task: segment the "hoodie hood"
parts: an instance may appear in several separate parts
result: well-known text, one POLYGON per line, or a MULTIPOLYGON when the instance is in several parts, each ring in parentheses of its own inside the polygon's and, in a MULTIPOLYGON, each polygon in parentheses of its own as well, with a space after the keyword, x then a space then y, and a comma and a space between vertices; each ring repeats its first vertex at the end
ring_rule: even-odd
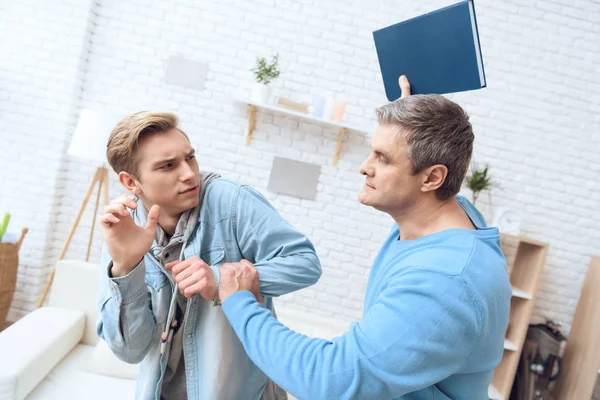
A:
MULTIPOLYGON (((166 232, 157 223, 155 237, 151 251, 152 255, 157 258, 164 248, 168 245, 175 242, 180 243, 186 243, 196 228, 199 222, 198 218, 199 216, 203 198, 207 187, 214 180, 220 178, 220 175, 212 172, 205 172, 200 174, 200 183, 201 189, 199 195, 200 200, 197 206, 192 209, 187 210, 182 213, 176 227, 173 236, 169 238, 166 232)), ((145 226, 147 221, 148 211, 141 201, 138 198, 137 202, 138 206, 131 214, 134 221, 138 226, 145 226)))

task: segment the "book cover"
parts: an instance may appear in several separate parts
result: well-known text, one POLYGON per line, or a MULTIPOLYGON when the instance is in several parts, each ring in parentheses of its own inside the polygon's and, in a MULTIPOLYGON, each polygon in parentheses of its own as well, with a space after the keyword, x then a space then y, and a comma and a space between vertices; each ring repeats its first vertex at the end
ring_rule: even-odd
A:
POLYGON ((401 95, 397 79, 402 75, 406 75, 411 84, 411 94, 443 94, 485 88, 486 83, 474 5, 472 0, 466 0, 373 32, 375 44, 387 98, 391 101, 398 99, 401 95))

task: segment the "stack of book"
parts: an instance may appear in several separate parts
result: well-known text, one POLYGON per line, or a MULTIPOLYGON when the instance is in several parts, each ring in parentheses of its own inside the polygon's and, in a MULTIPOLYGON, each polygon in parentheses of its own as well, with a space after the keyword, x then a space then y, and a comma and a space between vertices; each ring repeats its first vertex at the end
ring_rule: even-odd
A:
POLYGON ((283 98, 279 97, 277 100, 277 106, 284 108, 301 113, 309 114, 308 113, 309 105, 304 103, 296 102, 283 98))

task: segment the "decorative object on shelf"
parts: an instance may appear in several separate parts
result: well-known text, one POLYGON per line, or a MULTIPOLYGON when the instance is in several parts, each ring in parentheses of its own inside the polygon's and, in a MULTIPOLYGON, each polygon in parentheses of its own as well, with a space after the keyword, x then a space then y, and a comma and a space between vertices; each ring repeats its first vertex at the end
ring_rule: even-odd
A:
MULTIPOLYGON (((86 256, 88 262, 100 200, 100 196, 102 192, 102 208, 108 204, 108 169, 106 165, 106 145, 111 131, 121 119, 114 115, 89 109, 81 109, 77 125, 68 150, 68 154, 75 157, 95 162, 97 166, 87 191, 84 197, 72 226, 58 259, 62 260, 65 256, 78 225, 96 185, 98 186, 95 201, 91 227, 86 256)), ((53 281, 55 272, 54 267, 37 305, 38 308, 42 306, 53 281)))
POLYGON ((250 144, 255 127, 257 110, 260 109, 280 113, 289 116, 300 118, 311 122, 328 126, 332 126, 340 129, 332 164, 335 166, 339 160, 342 145, 345 134, 349 130, 365 134, 367 134, 372 130, 354 126, 344 123, 317 118, 308 114, 300 113, 293 111, 284 109, 280 107, 249 101, 237 100, 237 102, 247 105, 248 113, 248 124, 246 134, 246 145, 250 144))
POLYGON ((336 102, 333 108, 333 110, 331 118, 334 122, 335 121, 341 122, 343 119, 345 111, 346 104, 343 102, 336 102))
MULTIPOLYGON (((6 320, 13 298, 17 280, 18 258, 18 253, 28 229, 23 228, 19 239, 16 243, 8 242, 0 242, 0 331, 4 327, 6 320)), ((7 213, 3 217, 0 236, 7 237, 6 230, 11 216, 7 213)))
POLYGON ((273 80, 279 77, 280 73, 278 65, 279 56, 276 54, 269 63, 265 57, 258 57, 256 60, 256 67, 251 70, 254 73, 256 82, 255 83, 252 94, 252 100, 259 103, 264 104, 268 103, 271 93, 271 88, 269 85, 273 80))
POLYGON ((276 105, 290 110, 302 113, 308 114, 309 105, 304 103, 297 102, 283 98, 279 97, 277 100, 276 105))
POLYGON ((318 165, 275 156, 273 160, 267 189, 272 192, 284 194, 304 199, 315 200, 318 181, 322 168, 318 165))
POLYGON ((504 233, 508 233, 514 235, 519 235, 520 231, 520 227, 522 222, 522 218, 520 213, 516 210, 505 207, 499 207, 495 209, 493 219, 491 225, 498 227, 500 231, 504 233))
POLYGON ((600 365, 600 309, 598 305, 600 301, 600 258, 592 256, 588 269, 568 337, 563 359, 563 367, 564 373, 559 377, 553 392, 555 400, 590 399, 593 394, 600 365))
POLYGON ((548 250, 548 244, 522 236, 501 233, 502 246, 516 244, 516 251, 512 265, 509 269, 510 273, 510 282, 513 289, 513 294, 511 301, 508 327, 506 333, 504 351, 501 361, 494 371, 494 376, 488 392, 490 399, 495 400, 508 400, 511 391, 532 315, 535 298, 537 294, 540 279, 545 263, 548 250))
POLYGON ((325 107, 326 102, 326 98, 323 96, 317 95, 319 96, 315 96, 313 103, 311 115, 317 118, 323 118, 325 107))
POLYGON ((165 73, 165 83, 180 86, 187 88, 202 90, 205 88, 205 83, 208 71, 208 63, 196 61, 184 58, 180 56, 171 56, 168 61, 165 73))
POLYGON ((555 383, 556 378, 562 374, 562 356, 566 339, 560 329, 563 324, 547 319, 545 323, 533 324, 529 327, 516 374, 511 392, 511 398, 527 400, 534 400, 531 394, 536 393, 540 394, 535 398, 544 399, 551 399, 551 391, 555 383))
POLYGON ((335 105, 334 101, 330 98, 326 98, 325 102, 324 107, 322 118, 328 120, 332 120, 333 112, 334 107, 335 105))
POLYGON ((493 183, 491 178, 488 173, 489 171, 489 167, 490 166, 486 165, 482 168, 478 167, 477 165, 473 164, 469 173, 465 179, 464 184, 472 193, 472 197, 471 202, 475 205, 478 198, 481 192, 487 190, 492 189, 493 183))

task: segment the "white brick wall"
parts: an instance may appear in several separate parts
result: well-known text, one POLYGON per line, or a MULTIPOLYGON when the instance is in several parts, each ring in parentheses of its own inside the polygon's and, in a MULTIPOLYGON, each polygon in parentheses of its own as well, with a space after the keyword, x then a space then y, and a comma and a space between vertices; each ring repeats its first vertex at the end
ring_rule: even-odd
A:
POLYGON ((47 2, 27 0, 18 2, 0 1, 0 146, 2 161, 0 168, 0 212, 10 211, 12 215, 10 227, 14 230, 26 227, 30 229, 20 253, 20 262, 17 288, 9 320, 13 320, 32 308, 40 292, 55 253, 52 237, 63 227, 54 223, 57 216, 59 222, 62 211, 56 208, 56 195, 62 184, 61 176, 64 170, 64 157, 69 133, 74 123, 74 105, 81 86, 80 58, 88 28, 89 1, 70 0, 47 2))
MULTIPOLYGON (((356 196, 362 181, 357 168, 367 153, 368 138, 348 134, 338 166, 330 166, 338 132, 269 113, 261 113, 251 146, 244 146, 246 110, 231 100, 249 95, 252 85, 251 69, 255 56, 279 52, 283 74, 274 84, 274 95, 309 102, 319 93, 347 102, 347 122, 372 126, 374 107, 385 102, 371 31, 453 2, 449 1, 303 1, 253 0, 150 2, 134 0, 100 1, 92 14, 75 2, 58 2, 71 11, 65 13, 37 7, 1 15, 0 22, 18 30, 23 19, 54 37, 51 51, 44 41, 26 34, 8 44, 19 47, 18 64, 8 66, 4 51, 2 57, 0 104, 3 144, 10 143, 9 167, 0 171, 1 199, 14 209, 16 224, 34 228, 24 250, 14 314, 19 316, 31 308, 41 289, 38 275, 46 272, 60 250, 95 167, 63 155, 78 107, 102 108, 123 113, 147 109, 176 111, 184 129, 199 146, 200 167, 251 184, 264 193, 284 216, 313 240, 325 269, 318 285, 278 300, 328 316, 360 317, 369 267, 392 222, 388 217, 358 204, 356 196), (323 165, 315 202, 272 194, 266 190, 271 161, 274 154, 323 165), (173 53, 210 64, 204 92, 167 85, 163 81, 167 59, 173 53), (64 23, 59 26, 36 23, 49 17, 44 13, 56 12, 64 23), (81 50, 85 54, 82 81, 74 80, 81 50), (92 20, 89 53, 85 52, 86 22, 92 20), (49 176, 42 179, 36 174, 23 172, 32 164, 49 176), (43 149, 25 158, 33 144, 45 142, 43 149), (79 84, 83 90, 75 102, 70 97, 79 84), (48 128, 54 127, 35 134, 31 126, 48 128), (65 25, 73 25, 70 34, 64 36, 65 25), (53 101, 39 100, 42 92, 53 101), (38 216, 29 210, 37 204, 38 216), (57 108, 43 109, 45 102, 57 108), (58 46, 60 40, 74 44, 58 46), (57 90, 44 90, 51 83, 57 90)), ((475 161, 488 164, 500 187, 480 200, 482 210, 491 214, 493 206, 510 206, 525 212, 524 233, 551 244, 535 314, 560 319, 569 327, 590 255, 599 252, 600 233, 595 229, 600 222, 598 166, 600 109, 600 4, 592 0, 579 0, 565 6, 559 1, 479 1, 476 6, 489 88, 450 96, 470 112, 476 133, 475 161)), ((84 257, 91 217, 88 211, 68 257, 84 257)), ((100 234, 96 235, 93 257, 97 261, 100 234)), ((111 198, 121 193, 113 178, 111 198)))

